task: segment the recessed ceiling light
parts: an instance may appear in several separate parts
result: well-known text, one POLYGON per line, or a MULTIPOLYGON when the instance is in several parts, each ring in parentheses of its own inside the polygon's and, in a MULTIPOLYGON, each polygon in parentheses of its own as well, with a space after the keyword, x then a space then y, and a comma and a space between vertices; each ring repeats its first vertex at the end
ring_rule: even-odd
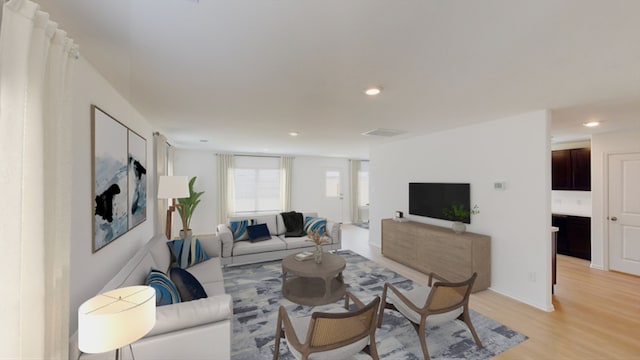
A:
POLYGON ((589 121, 591 122, 587 122, 583 123, 583 126, 588 127, 595 127, 600 125, 600 122, 596 121, 589 121))
POLYGON ((377 95, 382 91, 382 87, 378 86, 371 86, 373 87, 368 87, 364 92, 365 94, 369 96, 373 96, 377 95))
POLYGON ((299 135, 300 135, 300 133, 295 131, 291 132, 288 134, 293 137, 295 137, 299 135))

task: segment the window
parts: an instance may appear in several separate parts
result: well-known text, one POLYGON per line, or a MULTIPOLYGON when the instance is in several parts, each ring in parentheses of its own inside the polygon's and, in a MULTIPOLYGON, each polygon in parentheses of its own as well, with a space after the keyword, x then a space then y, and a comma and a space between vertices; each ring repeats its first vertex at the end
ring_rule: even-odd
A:
POLYGON ((280 176, 280 159, 272 157, 236 156, 234 160, 234 168, 233 172, 234 180, 234 212, 238 213, 245 212, 258 212, 281 211, 280 176))
POLYGON ((340 171, 335 171, 329 170, 325 172, 325 193, 326 197, 333 198, 340 197, 340 171))

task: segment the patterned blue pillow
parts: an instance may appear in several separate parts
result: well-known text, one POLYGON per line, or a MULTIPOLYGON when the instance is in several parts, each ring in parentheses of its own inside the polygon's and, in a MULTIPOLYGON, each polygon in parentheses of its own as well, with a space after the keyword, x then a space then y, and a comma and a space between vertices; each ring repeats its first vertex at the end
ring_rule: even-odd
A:
POLYGON ((210 258, 206 252, 202 247, 199 239, 193 239, 190 237, 186 237, 188 238, 169 241, 167 243, 178 266, 183 269, 194 265, 198 263, 209 259, 210 258))
POLYGON ((204 289, 198 280, 190 273, 186 270, 174 266, 169 272, 171 280, 173 281, 178 291, 183 302, 203 298, 207 298, 207 295, 204 289))
POLYGON ((246 219, 244 220, 230 221, 230 228, 233 234, 234 243, 235 241, 248 240, 249 238, 247 230, 247 226, 254 225, 255 221, 254 219, 246 219))
POLYGON ((323 218, 307 217, 306 216, 305 221, 304 230, 306 233, 318 231, 320 235, 324 235, 326 232, 326 228, 327 220, 323 218))
POLYGON ((146 279, 145 284, 155 289, 156 293, 156 306, 159 306, 180 303, 181 299, 180 295, 175 285, 168 276, 161 271, 152 268, 146 279))

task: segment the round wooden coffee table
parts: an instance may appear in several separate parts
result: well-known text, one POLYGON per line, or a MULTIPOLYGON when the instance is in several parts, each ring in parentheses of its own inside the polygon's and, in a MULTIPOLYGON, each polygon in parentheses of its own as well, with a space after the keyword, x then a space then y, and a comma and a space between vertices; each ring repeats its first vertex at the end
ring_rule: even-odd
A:
POLYGON ((295 254, 285 257, 282 262, 283 279, 282 286, 282 292, 284 297, 293 302, 304 305, 321 305, 335 302, 343 297, 345 293, 345 285, 343 279, 342 272, 345 268, 346 264, 345 259, 338 255, 329 253, 322 253, 322 262, 317 265, 313 259, 301 261, 295 259, 295 254))

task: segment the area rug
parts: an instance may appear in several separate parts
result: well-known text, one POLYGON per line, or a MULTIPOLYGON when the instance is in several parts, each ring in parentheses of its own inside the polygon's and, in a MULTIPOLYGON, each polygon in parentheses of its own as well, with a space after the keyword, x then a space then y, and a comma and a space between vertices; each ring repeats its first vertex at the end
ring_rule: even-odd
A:
MULTIPOLYGON (((299 305, 281 297, 281 261, 224 268, 225 291, 233 297, 234 317, 233 315, 232 360, 270 359, 273 357, 277 312, 280 305, 284 305, 290 316, 296 317, 308 315, 315 311, 329 311, 343 304, 343 300, 333 304, 313 307, 299 305)), ((432 359, 488 359, 524 341, 527 337, 503 325, 472 310, 471 319, 485 348, 478 349, 464 323, 457 321, 438 327, 428 329, 427 344, 432 359)), ((411 289, 413 282, 382 266, 350 251, 339 251, 347 263, 343 276, 348 289, 366 304, 377 295, 381 296, 384 283, 389 282, 400 288, 411 289)), ((376 344, 381 359, 422 359, 422 351, 415 331, 408 321, 397 312, 385 310, 382 327, 376 331, 376 344)), ((282 340, 280 350, 280 359, 294 359, 287 346, 287 340, 282 340)))

